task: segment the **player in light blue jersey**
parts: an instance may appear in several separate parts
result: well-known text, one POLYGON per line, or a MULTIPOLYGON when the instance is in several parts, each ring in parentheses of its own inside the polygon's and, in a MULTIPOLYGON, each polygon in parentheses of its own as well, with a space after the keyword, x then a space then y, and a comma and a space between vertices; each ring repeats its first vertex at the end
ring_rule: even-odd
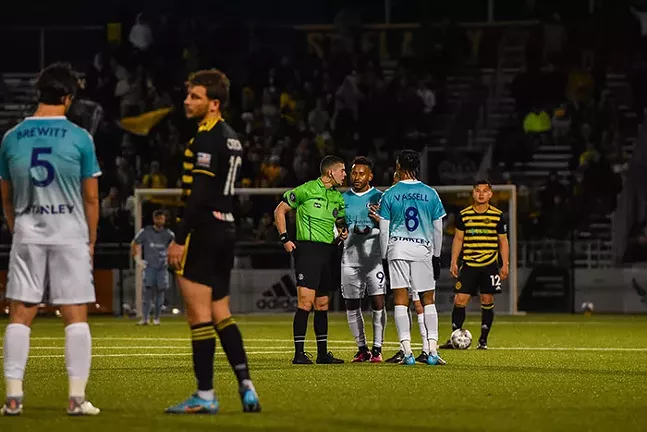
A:
POLYGON ((65 360, 69 378, 69 396, 67 411, 68 415, 95 415, 100 412, 84 397, 90 370, 92 341, 87 319, 87 304, 96 302, 92 272, 92 260, 99 216, 98 177, 100 173, 93 141, 89 133, 66 119, 65 115, 78 87, 78 76, 68 65, 56 63, 43 70, 37 80, 39 104, 35 113, 5 134, 0 149, 0 172, 3 210, 13 236, 9 266, 6 297, 10 300, 10 319, 4 337, 4 373, 6 384, 6 401, 0 412, 5 415, 20 415, 23 407, 23 381, 29 350, 31 324, 43 299, 45 286, 49 286, 49 303, 60 306, 65 326, 65 360))
POLYGON ((437 348, 438 334, 438 317, 435 305, 435 284, 440 272, 440 256, 442 244, 442 219, 446 214, 439 196, 434 189, 417 180, 420 164, 419 154, 411 150, 403 150, 396 160, 396 170, 400 180, 384 193, 380 202, 380 243, 383 258, 387 259, 391 287, 394 294, 394 318, 398 335, 404 351, 404 364, 411 365, 416 363, 411 348, 409 309, 409 292, 418 294, 424 308, 424 318, 429 344, 429 355, 426 362, 430 365, 442 365, 446 362, 438 356, 437 348))
POLYGON ((351 189, 343 194, 345 205, 345 217, 349 235, 345 241, 342 259, 342 294, 345 300, 349 327, 357 343, 358 351, 352 362, 371 361, 377 363, 382 361, 382 348, 386 323, 385 299, 386 289, 386 280, 382 265, 379 241, 379 217, 373 210, 383 193, 369 185, 373 177, 373 163, 365 157, 358 157, 353 161, 351 173, 351 189), (366 291, 371 299, 374 337, 373 346, 370 352, 367 346, 361 301, 366 291))
POLYGON ((166 213, 162 210, 155 210, 153 214, 153 225, 142 228, 136 235, 131 244, 131 252, 136 261, 143 267, 143 286, 144 284, 142 318, 137 325, 149 325, 150 315, 153 304, 155 310, 153 322, 156 326, 160 325, 160 317, 165 298, 165 292, 169 287, 168 256, 167 249, 175 237, 172 231, 165 228, 166 220, 166 213))

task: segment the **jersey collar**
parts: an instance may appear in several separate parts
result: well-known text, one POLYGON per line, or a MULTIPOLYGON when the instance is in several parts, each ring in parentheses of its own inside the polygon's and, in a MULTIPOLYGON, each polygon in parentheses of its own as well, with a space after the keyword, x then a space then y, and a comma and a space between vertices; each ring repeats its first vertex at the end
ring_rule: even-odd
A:
POLYGON ((356 192, 351 188, 350 187, 350 191, 357 196, 360 197, 364 195, 369 193, 370 192, 375 188, 371 186, 369 189, 363 192, 356 192))
POLYGON ((65 116, 39 116, 37 117, 33 116, 29 116, 24 118, 24 120, 63 120, 68 118, 65 116))

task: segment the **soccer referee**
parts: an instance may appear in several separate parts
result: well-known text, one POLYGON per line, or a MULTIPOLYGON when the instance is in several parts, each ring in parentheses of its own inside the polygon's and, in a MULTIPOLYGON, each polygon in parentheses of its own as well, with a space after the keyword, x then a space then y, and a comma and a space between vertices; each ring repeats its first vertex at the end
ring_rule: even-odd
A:
POLYGON ((336 273, 336 266, 340 266, 338 259, 338 240, 345 240, 348 236, 345 218, 345 206, 342 194, 334 188, 342 185, 346 176, 345 163, 340 157, 330 155, 323 158, 320 164, 320 177, 285 193, 282 200, 274 211, 275 221, 280 237, 286 251, 295 255, 298 298, 298 307, 294 317, 293 330, 295 349, 293 364, 313 364, 304 350, 305 338, 309 313, 314 305, 314 329, 316 337, 318 354, 316 360, 317 364, 335 364, 344 363, 327 350, 329 294, 335 287, 331 275, 336 273), (296 243, 289 238, 286 229, 286 214, 293 209, 297 210, 297 224, 296 243))

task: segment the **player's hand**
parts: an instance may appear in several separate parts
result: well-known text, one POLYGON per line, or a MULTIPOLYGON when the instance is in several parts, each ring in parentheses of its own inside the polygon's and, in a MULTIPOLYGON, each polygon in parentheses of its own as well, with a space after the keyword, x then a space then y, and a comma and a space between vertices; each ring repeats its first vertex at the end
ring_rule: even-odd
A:
POLYGON ((142 257, 136 256, 134 259, 137 264, 143 267, 146 267, 147 265, 147 261, 146 261, 140 258, 142 257))
POLYGON ((440 276, 441 264, 440 257, 437 257, 433 256, 432 259, 432 263, 434 278, 434 280, 438 280, 440 276))
POLYGON ((343 241, 344 241, 348 238, 349 234, 348 228, 344 227, 339 233, 339 238, 343 241))
POLYGON ((369 217, 378 224, 381 219, 378 213, 379 211, 379 204, 370 204, 369 207, 369 217))
POLYGON ((454 278, 458 278, 459 269, 458 268, 458 264, 456 263, 452 263, 450 267, 450 273, 454 278))
POLYGON ((172 241, 168 248, 168 262, 170 267, 176 270, 180 270, 182 266, 182 259, 184 255, 185 247, 184 245, 179 245, 173 241, 172 241))
POLYGON ((509 267, 506 265, 504 265, 500 270, 500 275, 501 281, 502 281, 506 280, 509 274, 509 267))
POLYGON ((296 246, 293 241, 288 241, 283 244, 283 245, 285 249, 288 253, 292 253, 296 248, 296 246))

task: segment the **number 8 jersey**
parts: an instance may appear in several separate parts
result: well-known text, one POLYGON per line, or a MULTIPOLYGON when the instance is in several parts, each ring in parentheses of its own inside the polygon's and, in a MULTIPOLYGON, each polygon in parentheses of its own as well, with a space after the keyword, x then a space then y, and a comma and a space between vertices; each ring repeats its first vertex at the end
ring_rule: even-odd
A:
POLYGON ((382 219, 389 221, 389 236, 387 254, 388 260, 398 260, 421 261, 430 260, 434 252, 433 221, 443 218, 446 214, 439 196, 436 190, 417 180, 402 180, 387 190, 381 197, 379 214, 382 219))
POLYGON ((14 244, 76 244, 88 242, 88 229, 83 205, 82 180, 86 178, 97 177, 101 174, 92 137, 85 129, 79 127, 62 116, 54 117, 29 117, 5 134, 0 149, 0 178, 11 183, 13 190, 13 202, 15 213, 14 244))

